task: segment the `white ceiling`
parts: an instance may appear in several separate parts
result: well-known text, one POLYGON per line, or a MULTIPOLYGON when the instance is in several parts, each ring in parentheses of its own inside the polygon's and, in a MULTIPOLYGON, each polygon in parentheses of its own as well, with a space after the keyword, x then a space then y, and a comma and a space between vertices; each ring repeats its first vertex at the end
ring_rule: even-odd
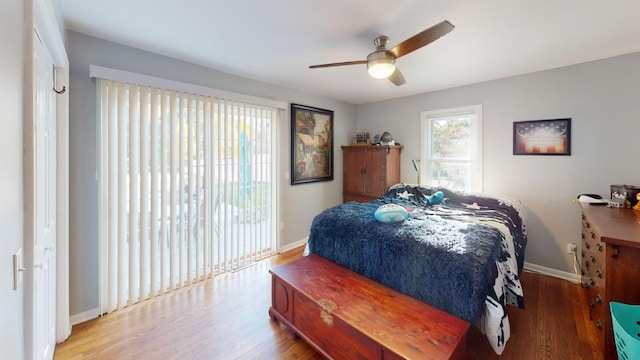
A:
POLYGON ((357 104, 399 97, 516 75, 640 51, 640 1, 634 0, 394 0, 327 0, 321 1, 283 0, 58 0, 68 29, 245 77, 357 104), (312 69, 307 66, 314 64, 365 59, 374 49, 373 39, 381 34, 389 36, 389 49, 409 37, 445 19, 457 26, 452 32, 425 47, 398 59, 397 64, 406 79, 406 85, 397 87, 387 80, 376 80, 369 77, 365 65, 312 69))

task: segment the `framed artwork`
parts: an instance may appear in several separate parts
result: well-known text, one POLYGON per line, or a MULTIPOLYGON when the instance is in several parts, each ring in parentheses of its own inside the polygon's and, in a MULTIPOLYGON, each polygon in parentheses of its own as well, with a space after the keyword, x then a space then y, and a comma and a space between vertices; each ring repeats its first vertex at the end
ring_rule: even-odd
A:
POLYGON ((334 111, 296 104, 291 104, 291 185, 323 181, 333 181, 333 123, 334 111))
POLYGON ((571 155, 571 118, 565 118, 563 119, 540 120, 513 122, 513 155, 571 155))

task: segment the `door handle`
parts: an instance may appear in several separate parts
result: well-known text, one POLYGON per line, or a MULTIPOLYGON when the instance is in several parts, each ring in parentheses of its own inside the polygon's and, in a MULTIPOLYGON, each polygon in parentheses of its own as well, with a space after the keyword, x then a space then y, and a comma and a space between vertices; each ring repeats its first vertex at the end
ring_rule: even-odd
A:
POLYGON ((22 264, 22 249, 18 250, 13 256, 13 262, 14 290, 17 290, 21 281, 21 273, 26 271, 26 269, 22 264))

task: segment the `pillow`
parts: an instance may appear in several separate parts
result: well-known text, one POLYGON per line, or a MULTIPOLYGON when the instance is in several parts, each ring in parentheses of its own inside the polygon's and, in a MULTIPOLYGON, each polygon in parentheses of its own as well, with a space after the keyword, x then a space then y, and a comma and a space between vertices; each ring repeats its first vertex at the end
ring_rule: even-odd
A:
POLYGON ((408 216, 408 211, 402 206, 395 204, 384 204, 377 208, 374 214, 375 219, 383 223, 392 223, 404 221, 408 216))

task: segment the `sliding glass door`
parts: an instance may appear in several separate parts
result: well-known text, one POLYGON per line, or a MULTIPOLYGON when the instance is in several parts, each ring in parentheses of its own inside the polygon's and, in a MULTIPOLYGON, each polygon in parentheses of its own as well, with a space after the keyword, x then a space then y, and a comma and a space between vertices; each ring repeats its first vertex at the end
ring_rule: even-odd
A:
POLYGON ((100 161, 101 257, 101 312, 105 313, 173 289, 202 280, 219 273, 244 267, 275 252, 276 230, 275 181, 276 137, 282 110, 233 100, 167 90, 107 80, 99 80, 100 161))

